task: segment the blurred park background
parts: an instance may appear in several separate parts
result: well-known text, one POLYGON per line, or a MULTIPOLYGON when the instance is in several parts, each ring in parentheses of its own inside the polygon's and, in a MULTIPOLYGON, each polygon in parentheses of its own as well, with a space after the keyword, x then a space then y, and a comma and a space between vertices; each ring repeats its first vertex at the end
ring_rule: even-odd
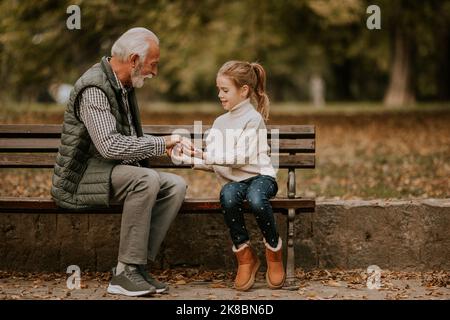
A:
MULTIPOLYGON (((105 55, 109 55, 112 44, 123 32, 132 27, 144 25, 160 37, 161 55, 158 77, 148 81, 138 94, 144 124, 193 124, 194 119, 210 125, 223 111, 216 98, 215 78, 218 68, 227 60, 238 59, 263 63, 268 75, 268 90, 272 103, 269 124, 315 124, 317 132, 317 169, 303 171, 297 182, 299 194, 319 199, 428 198, 450 198, 450 73, 449 59, 450 27, 450 0, 411 1, 401 0, 341 0, 266 0, 230 1, 216 0, 194 1, 108 1, 104 0, 76 1, 30 1, 0 0, 0 123, 39 123, 62 124, 65 93, 83 72, 105 55), (65 24, 70 15, 65 10, 75 3, 81 10, 81 29, 69 30, 65 24), (368 30, 366 23, 371 14, 366 12, 367 7, 374 4, 380 7, 381 29, 368 30)), ((51 170, 20 170, 2 169, 0 173, 0 195, 49 197, 51 170)), ((189 183, 188 196, 217 197, 219 187, 213 174, 184 170, 180 172, 189 183)), ((285 172, 279 171, 280 195, 285 195, 285 172)))

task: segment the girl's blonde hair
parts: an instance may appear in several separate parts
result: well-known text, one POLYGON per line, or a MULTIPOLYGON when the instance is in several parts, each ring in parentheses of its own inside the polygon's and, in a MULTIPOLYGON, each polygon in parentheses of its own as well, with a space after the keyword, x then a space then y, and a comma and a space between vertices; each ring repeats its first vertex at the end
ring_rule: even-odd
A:
POLYGON ((240 61, 228 61, 219 69, 218 74, 219 75, 225 76, 230 78, 239 89, 246 84, 249 88, 249 97, 257 101, 257 110, 262 116, 264 120, 267 120, 269 115, 269 98, 265 91, 266 89, 266 73, 263 67, 259 63, 253 62, 252 63, 240 61))

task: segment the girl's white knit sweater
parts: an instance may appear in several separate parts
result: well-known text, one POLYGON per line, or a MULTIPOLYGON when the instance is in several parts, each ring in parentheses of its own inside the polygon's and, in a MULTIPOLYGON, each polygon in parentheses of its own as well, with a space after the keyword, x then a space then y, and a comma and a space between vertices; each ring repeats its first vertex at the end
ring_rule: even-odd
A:
POLYGON ((250 98, 238 104, 229 111, 216 119, 206 138, 206 147, 203 160, 199 163, 194 164, 195 169, 214 171, 222 184, 234 181, 241 181, 257 175, 268 175, 276 178, 276 172, 272 164, 269 154, 269 147, 267 141, 267 130, 262 116, 255 110, 254 106, 250 103, 250 98))

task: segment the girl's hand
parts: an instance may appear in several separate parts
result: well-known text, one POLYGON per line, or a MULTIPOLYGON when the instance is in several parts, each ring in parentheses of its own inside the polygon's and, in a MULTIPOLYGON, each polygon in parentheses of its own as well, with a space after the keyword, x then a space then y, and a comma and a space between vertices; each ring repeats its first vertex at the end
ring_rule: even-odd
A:
POLYGON ((193 155, 195 158, 204 159, 204 151, 203 153, 202 149, 195 148, 194 151, 193 155))
POLYGON ((182 147, 182 152, 186 155, 190 157, 194 156, 194 151, 195 149, 193 144, 189 138, 187 138, 183 137, 180 143, 182 147))

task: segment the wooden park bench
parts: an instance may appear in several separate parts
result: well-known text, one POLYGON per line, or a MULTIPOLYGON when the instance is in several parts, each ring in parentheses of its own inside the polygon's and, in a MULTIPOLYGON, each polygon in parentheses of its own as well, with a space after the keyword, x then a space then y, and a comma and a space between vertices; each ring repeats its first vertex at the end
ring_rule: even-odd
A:
MULTIPOLYGON (((279 195, 270 201, 275 212, 287 215, 287 258, 286 267, 287 279, 285 288, 294 287, 295 281, 294 238, 294 220, 297 214, 304 212, 314 212, 316 200, 296 197, 296 169, 306 169, 315 168, 315 127, 310 125, 273 125, 268 127, 268 140, 271 145, 271 129, 279 129, 279 169, 288 169, 287 188, 287 195, 283 197, 279 195)), ((0 168, 53 168, 57 151, 60 144, 61 125, 0 125, 0 168)), ((28 197, 0 197, 0 213, 58 214, 81 212, 59 208, 50 197, 50 189, 48 198, 28 197)), ((195 213, 199 214, 222 213, 219 198, 213 199, 186 198, 180 212, 182 214, 195 213)), ((194 139, 194 125, 148 125, 143 127, 144 133, 152 135, 170 135, 177 129, 184 129, 189 131, 194 139)), ((151 158, 151 165, 155 168, 190 168, 190 165, 174 165, 168 156, 151 158)), ((89 213, 104 213, 119 214, 123 211, 121 205, 113 205, 108 208, 89 210, 89 213)), ((195 133, 195 137, 202 137, 203 133, 195 133)), ((203 126, 203 132, 210 127, 203 126)))

